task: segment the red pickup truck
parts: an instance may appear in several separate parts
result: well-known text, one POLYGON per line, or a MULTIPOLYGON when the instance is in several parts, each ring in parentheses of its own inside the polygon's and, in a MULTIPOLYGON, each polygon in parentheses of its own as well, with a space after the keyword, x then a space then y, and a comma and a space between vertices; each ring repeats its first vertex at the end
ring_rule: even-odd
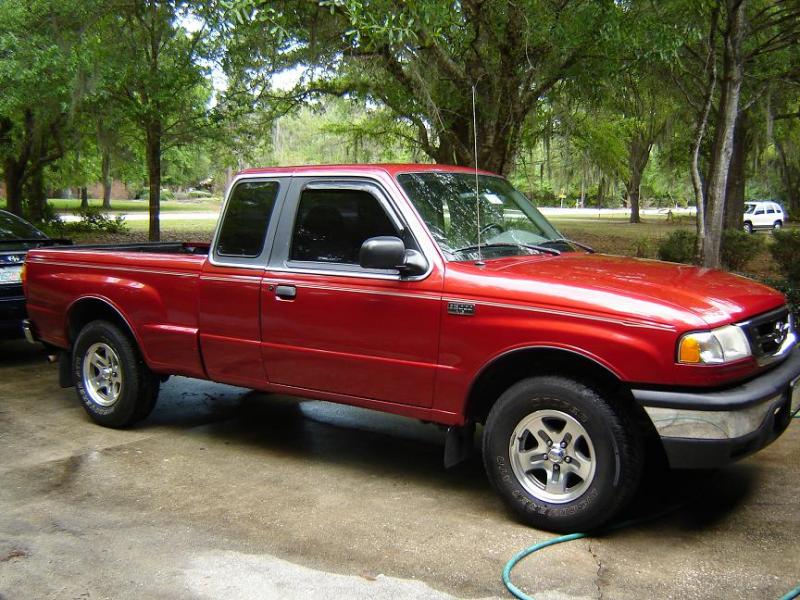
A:
POLYGON ((739 276, 683 265, 602 255, 564 237, 506 180, 490 173, 437 165, 361 165, 260 169, 241 172, 230 186, 212 244, 154 244, 35 249, 28 254, 24 279, 30 317, 25 333, 61 352, 61 385, 74 385, 88 414, 101 425, 124 428, 146 417, 155 404, 160 382, 174 374, 381 410, 446 426, 445 465, 457 463, 473 449, 475 424, 483 424, 483 458, 488 477, 506 503, 528 524, 558 531, 596 528, 619 512, 639 486, 646 448, 655 444, 673 467, 714 467, 764 448, 782 433, 799 406, 794 384, 800 374, 800 356, 792 320, 781 293, 739 276))

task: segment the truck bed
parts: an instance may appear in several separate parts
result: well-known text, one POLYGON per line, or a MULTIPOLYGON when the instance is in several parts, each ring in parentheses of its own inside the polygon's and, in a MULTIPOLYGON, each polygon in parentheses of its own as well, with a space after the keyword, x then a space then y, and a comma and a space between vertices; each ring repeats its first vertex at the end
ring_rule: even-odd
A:
POLYGON ((209 249, 209 243, 158 242, 133 244, 105 244, 39 249, 30 252, 27 259, 26 292, 28 299, 28 312, 41 332, 43 340, 57 347, 68 348, 74 341, 75 332, 70 332, 71 318, 82 312, 94 318, 101 302, 114 308, 135 333, 139 347, 148 363, 155 371, 178 373, 198 377, 204 376, 197 339, 199 281, 209 249))
POLYGON ((72 250, 88 250, 134 252, 143 253, 176 254, 207 255, 209 250, 210 244, 207 242, 144 242, 146 243, 124 244, 97 244, 77 245, 71 246, 65 249, 72 250))

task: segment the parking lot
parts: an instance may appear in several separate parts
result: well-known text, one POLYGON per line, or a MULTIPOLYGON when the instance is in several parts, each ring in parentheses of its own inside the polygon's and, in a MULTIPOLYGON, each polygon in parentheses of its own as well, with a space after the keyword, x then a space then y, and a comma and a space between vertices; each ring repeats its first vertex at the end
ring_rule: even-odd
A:
MULTIPOLYGON (((47 364, 42 350, 21 342, 3 342, 0 351, 0 598, 509 598, 500 578, 504 564, 517 550, 553 536, 515 523, 488 485, 478 456, 451 471, 442 467, 443 432, 433 426, 370 411, 268 395, 178 377, 166 382, 154 414, 134 430, 116 431, 91 424, 71 390, 58 388, 56 366, 47 364)), ((734 466, 714 472, 655 474, 625 518, 643 516, 674 506, 675 511, 650 523, 552 547, 525 560, 515 571, 515 584, 539 598, 778 598, 800 583, 800 421, 796 420, 774 445, 734 466)))

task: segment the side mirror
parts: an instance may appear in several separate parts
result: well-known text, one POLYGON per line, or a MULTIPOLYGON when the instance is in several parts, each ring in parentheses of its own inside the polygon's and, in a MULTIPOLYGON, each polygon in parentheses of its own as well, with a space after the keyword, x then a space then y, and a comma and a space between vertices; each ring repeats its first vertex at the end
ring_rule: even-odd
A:
POLYGON ((404 243, 400 238, 392 236, 380 236, 366 239, 360 248, 359 257, 359 263, 362 268, 377 269, 397 269, 405 276, 419 275, 427 271, 427 264, 423 256, 415 250, 406 250, 404 243))

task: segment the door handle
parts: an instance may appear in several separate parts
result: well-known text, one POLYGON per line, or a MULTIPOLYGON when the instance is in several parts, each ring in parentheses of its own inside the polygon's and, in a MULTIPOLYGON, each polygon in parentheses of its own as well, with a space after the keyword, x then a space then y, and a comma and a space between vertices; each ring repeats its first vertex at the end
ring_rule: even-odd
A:
POLYGON ((297 291, 295 286, 291 285, 278 285, 275 290, 276 297, 282 300, 295 300, 297 291))

